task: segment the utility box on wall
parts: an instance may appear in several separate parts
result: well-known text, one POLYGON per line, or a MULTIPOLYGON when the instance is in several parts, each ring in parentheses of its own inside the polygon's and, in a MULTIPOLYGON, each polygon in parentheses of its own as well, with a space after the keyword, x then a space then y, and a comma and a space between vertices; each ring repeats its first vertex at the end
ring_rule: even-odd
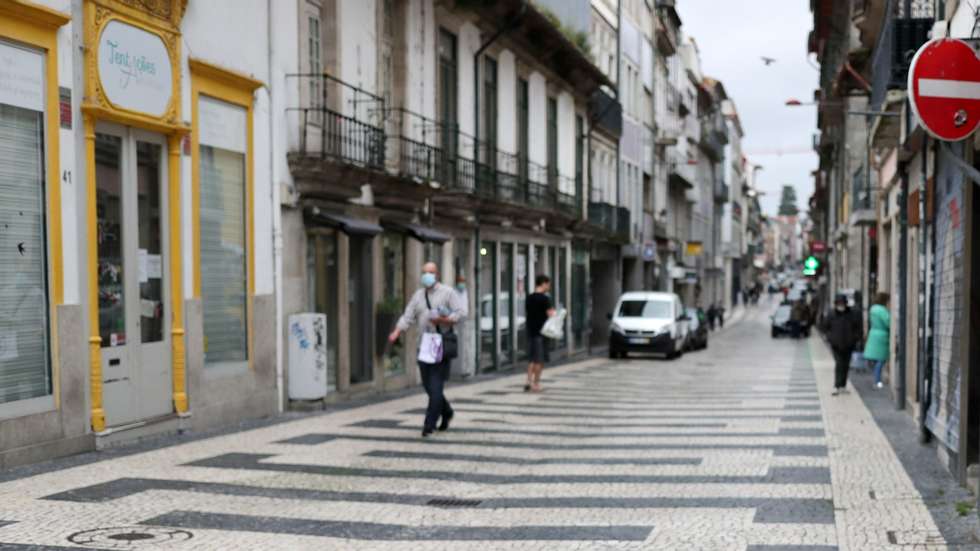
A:
POLYGON ((328 380, 326 315, 317 313, 302 313, 288 316, 288 396, 290 400, 320 400, 326 396, 328 388, 328 380))

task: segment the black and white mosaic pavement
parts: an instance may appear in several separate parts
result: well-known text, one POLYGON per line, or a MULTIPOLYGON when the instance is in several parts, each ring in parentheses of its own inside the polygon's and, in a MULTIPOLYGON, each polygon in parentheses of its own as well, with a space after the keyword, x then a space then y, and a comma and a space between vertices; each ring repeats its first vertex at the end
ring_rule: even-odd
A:
MULTIPOLYGON (((820 362, 811 361, 812 342, 769 339, 766 312, 760 311, 712 336, 710 349, 670 362, 649 357, 616 362, 594 359, 547 370, 542 394, 524 394, 520 375, 449 387, 457 412, 451 430, 423 441, 419 436, 423 396, 416 395, 101 461, 75 462, 0 484, 0 549, 345 549, 424 550, 463 549, 687 549, 755 551, 899 548, 907 533, 885 521, 876 532, 873 516, 855 513, 865 505, 843 486, 866 483, 850 459, 863 453, 860 440, 826 419, 861 416, 859 400, 828 402, 820 362), (843 545, 853 532, 868 546, 843 545)), ((905 488, 902 467, 895 459, 865 484, 914 499, 914 487, 905 488)), ((928 515, 907 506, 898 517, 908 526, 928 530, 928 515)), ((873 441, 877 429, 870 423, 861 427, 873 441)))

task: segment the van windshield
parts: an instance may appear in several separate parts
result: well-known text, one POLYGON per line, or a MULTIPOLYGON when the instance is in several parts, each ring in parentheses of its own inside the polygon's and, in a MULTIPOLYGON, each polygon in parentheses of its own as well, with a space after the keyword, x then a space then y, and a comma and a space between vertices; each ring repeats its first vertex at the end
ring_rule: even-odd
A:
POLYGON ((618 315, 620 317, 667 318, 671 318, 670 309, 671 304, 669 301, 657 300, 625 300, 621 303, 618 315))

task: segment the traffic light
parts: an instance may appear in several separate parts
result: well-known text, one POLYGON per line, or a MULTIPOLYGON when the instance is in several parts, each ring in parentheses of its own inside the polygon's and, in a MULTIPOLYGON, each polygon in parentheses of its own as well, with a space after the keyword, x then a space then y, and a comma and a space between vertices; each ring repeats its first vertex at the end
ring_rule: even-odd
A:
POLYGON ((821 263, 816 257, 811 255, 804 261, 803 266, 803 276, 814 276, 816 275, 821 263))

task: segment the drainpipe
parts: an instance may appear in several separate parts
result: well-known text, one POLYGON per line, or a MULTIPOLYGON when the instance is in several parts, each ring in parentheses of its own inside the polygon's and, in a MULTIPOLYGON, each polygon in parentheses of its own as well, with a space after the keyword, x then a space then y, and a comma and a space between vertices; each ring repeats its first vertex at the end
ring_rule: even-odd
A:
POLYGON ((277 183, 275 177, 275 146, 276 142, 274 138, 275 118, 273 114, 274 105, 273 98, 273 74, 274 62, 273 19, 272 0, 267 0, 267 44, 268 78, 267 89, 269 100, 269 161, 270 195, 273 225, 272 233, 273 243, 272 251, 273 259, 273 272, 275 295, 275 326, 277 411, 281 413, 284 411, 284 390, 282 336, 282 316, 283 304, 282 295, 283 291, 282 280, 281 251, 282 247, 281 226, 281 209, 277 183))
MULTIPOLYGON (((616 99, 619 100, 621 83, 621 70, 622 66, 621 57, 622 9, 622 1, 617 2, 616 67, 616 99)), ((615 169, 616 177, 616 206, 621 207, 621 135, 616 142, 616 165, 615 169)), ((622 259, 620 259, 617 274, 620 281, 622 281, 622 259)), ((615 226, 618 232, 619 216, 617 207, 615 219, 615 226)))
POLYGON ((927 136, 923 138, 921 170, 922 176, 918 199, 919 227, 918 237, 919 273, 918 330, 917 339, 918 345, 917 356, 920 409, 919 421, 920 435, 920 442, 925 443, 931 441, 931 435, 925 425, 928 411, 931 405, 931 378, 927 376, 927 357, 925 348, 926 288, 926 252, 925 237, 926 233, 925 214, 925 197, 927 185, 927 168, 928 148, 930 140, 927 136))
MULTIPOLYGON (((905 408, 906 394, 906 382, 908 361, 906 357, 907 349, 907 302, 908 238, 908 201, 909 188, 908 165, 904 163, 898 167, 901 172, 901 191, 899 197, 899 221, 900 240, 898 263, 898 319, 899 323, 898 344, 896 355, 897 372, 896 389, 896 409, 901 410, 905 408)), ((905 115, 905 136, 909 135, 910 117, 905 115)))
MULTIPOLYGON (((528 1, 524 0, 517 13, 483 44, 479 48, 473 55, 474 71, 474 165, 478 162, 478 148, 480 115, 479 110, 480 86, 480 65, 479 60, 484 51, 508 31, 525 15, 528 5, 528 1)), ((475 261, 474 266, 474 294, 476 298, 476 308, 479 312, 480 304, 480 272, 479 268, 481 259, 480 250, 480 227, 479 212, 475 216, 474 244, 473 248, 475 261)), ((474 374, 479 373, 481 348, 479 327, 477 327, 475 345, 475 365, 474 374)))

